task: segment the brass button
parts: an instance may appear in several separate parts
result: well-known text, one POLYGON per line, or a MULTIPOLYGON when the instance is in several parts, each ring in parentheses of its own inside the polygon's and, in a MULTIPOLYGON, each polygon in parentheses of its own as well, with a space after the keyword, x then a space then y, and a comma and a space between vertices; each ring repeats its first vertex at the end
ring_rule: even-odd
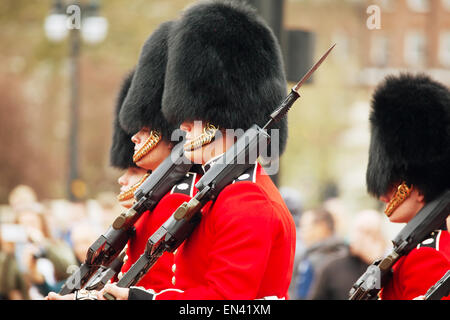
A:
POLYGON ((172 267, 172 272, 175 273, 176 269, 176 264, 173 264, 172 267))
POLYGON ((128 256, 126 254, 123 259, 123 261, 125 264, 128 260, 128 256))
POLYGON ((174 275, 172 278, 172 284, 175 285, 176 281, 176 279, 174 275))

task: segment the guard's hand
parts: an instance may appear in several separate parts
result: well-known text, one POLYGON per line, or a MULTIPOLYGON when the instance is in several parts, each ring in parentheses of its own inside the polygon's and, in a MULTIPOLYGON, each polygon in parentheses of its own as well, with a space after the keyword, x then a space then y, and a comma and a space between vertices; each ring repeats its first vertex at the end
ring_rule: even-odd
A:
POLYGON ((45 300, 75 300, 75 294, 73 293, 65 295, 60 295, 54 292, 49 292, 48 296, 45 297, 45 300))
POLYGON ((106 284, 104 288, 100 291, 98 292, 97 296, 98 300, 108 300, 103 296, 106 292, 114 296, 116 300, 128 300, 129 292, 129 288, 121 288, 114 284, 106 284))

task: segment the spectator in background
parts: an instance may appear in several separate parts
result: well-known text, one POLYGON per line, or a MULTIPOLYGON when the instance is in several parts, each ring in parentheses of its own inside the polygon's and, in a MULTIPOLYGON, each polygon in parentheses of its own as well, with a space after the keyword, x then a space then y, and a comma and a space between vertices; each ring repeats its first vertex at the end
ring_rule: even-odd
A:
POLYGON ((389 244, 382 231, 383 217, 379 212, 372 210, 365 210, 358 213, 355 218, 351 227, 350 234, 350 248, 351 254, 358 257, 367 264, 371 264, 375 261, 381 258, 386 254, 389 247, 389 244))
POLYGON ((300 237, 300 233, 298 232, 298 228, 300 219, 303 209, 303 203, 302 198, 300 194, 296 189, 288 187, 280 187, 280 193, 282 197, 285 202, 288 209, 292 215, 295 222, 296 227, 297 231, 296 238, 296 246, 293 271, 291 282, 288 293, 289 293, 289 299, 293 300, 298 299, 296 289, 297 277, 297 273, 294 271, 297 270, 300 259, 305 249, 300 237))
POLYGON ((20 233, 14 230, 15 225, 8 225, 2 224, 0 230, 0 300, 29 300, 29 286, 23 275, 20 271, 14 255, 15 249, 15 243, 20 239, 20 233))
POLYGON ((79 265, 85 261, 88 250, 91 245, 96 241, 98 237, 101 233, 93 224, 88 221, 80 222, 73 226, 71 234, 71 241, 73 246, 73 250, 76 258, 79 265))
POLYGON ((310 298, 314 300, 347 300, 349 292, 352 286, 357 280, 375 260, 382 258, 387 250, 388 244, 382 232, 382 217, 378 212, 371 210, 365 210, 357 214, 351 226, 349 234, 349 249, 345 255, 337 257, 328 261, 323 267, 322 271, 318 276, 316 284, 310 294, 310 298))
POLYGON ((303 208, 303 201, 300 192, 293 188, 287 187, 281 187, 279 191, 283 198, 288 208, 294 219, 296 226, 298 227, 301 214, 302 214, 303 208))
POLYGON ((347 254, 348 248, 345 243, 335 233, 335 223, 333 217, 330 212, 322 208, 306 211, 301 215, 299 226, 299 233, 305 248, 305 252, 301 255, 297 270, 296 292, 297 299, 310 299, 310 292, 314 288, 316 281, 320 276, 323 267, 332 259, 347 254))
POLYGON ((348 234, 348 222, 351 218, 349 215, 349 210, 347 207, 346 203, 340 196, 339 188, 336 182, 330 181, 321 186, 320 191, 319 199, 322 208, 329 212, 332 216, 334 221, 334 225, 335 235, 342 238, 342 239, 347 240, 348 234))
POLYGON ((41 299, 51 290, 58 290, 68 275, 66 271, 70 265, 76 264, 76 260, 71 248, 67 244, 62 241, 56 240, 52 236, 43 206, 37 202, 36 196, 30 187, 20 186, 12 191, 10 195, 10 203, 14 211, 16 224, 23 229, 26 241, 19 243, 15 246, 15 255, 19 270, 24 274, 30 287, 29 295, 31 299, 41 299))
POLYGON ((68 210, 65 213, 65 219, 69 222, 66 229, 63 234, 63 239, 73 248, 73 244, 71 238, 71 234, 73 226, 80 222, 81 222, 88 218, 88 214, 87 203, 84 201, 77 201, 73 202, 69 202, 68 210))
MULTIPOLYGON (((114 220, 123 210, 118 203, 117 198, 117 194, 113 192, 103 192, 98 195, 96 200, 100 207, 99 225, 103 230, 107 230, 107 228, 111 225, 114 220)), ((146 173, 146 170, 143 171, 146 173)))
POLYGON ((100 220, 88 215, 88 209, 87 202, 81 201, 74 202, 65 200, 58 200, 50 202, 48 212, 46 212, 47 220, 52 222, 52 234, 54 238, 63 240, 68 246, 73 247, 72 242, 71 234, 73 226, 87 219, 89 219, 93 224, 98 225, 100 220))
POLYGON ((15 211, 19 210, 20 207, 37 203, 37 196, 34 190, 30 186, 24 185, 17 185, 9 194, 9 204, 11 208, 15 211))
POLYGON ((70 265, 77 264, 71 248, 62 241, 54 239, 51 235, 44 213, 34 210, 25 208, 17 213, 17 223, 25 229, 28 241, 17 253, 20 257, 24 270, 33 288, 39 293, 31 297, 38 299, 48 294, 49 291, 59 290, 60 286, 67 277, 67 269, 70 265))
POLYGON ((322 203, 322 207, 327 211, 333 216, 334 223, 334 227, 336 236, 340 237, 346 241, 349 233, 348 228, 348 221, 352 220, 349 214, 349 210, 346 206, 345 202, 339 197, 332 198, 328 198, 322 203))

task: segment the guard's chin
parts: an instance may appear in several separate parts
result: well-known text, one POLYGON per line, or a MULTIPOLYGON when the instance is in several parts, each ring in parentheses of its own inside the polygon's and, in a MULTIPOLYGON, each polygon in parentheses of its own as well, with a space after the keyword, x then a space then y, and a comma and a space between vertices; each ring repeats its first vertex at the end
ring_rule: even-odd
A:
POLYGON ((159 133, 152 131, 149 137, 140 149, 134 152, 133 159, 134 163, 136 163, 139 161, 154 149, 161 139, 161 135, 159 133))

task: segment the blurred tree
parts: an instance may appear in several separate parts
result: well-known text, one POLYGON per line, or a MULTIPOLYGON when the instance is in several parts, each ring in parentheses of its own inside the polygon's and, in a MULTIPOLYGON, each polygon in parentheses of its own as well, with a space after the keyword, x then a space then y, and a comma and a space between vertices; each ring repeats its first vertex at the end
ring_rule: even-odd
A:
MULTIPOLYGON (((69 47, 67 41, 52 43, 46 39, 43 26, 45 18, 50 12, 52 1, 2 0, 0 4, 0 42, 2 46, 0 53, 0 129, 0 203, 5 203, 10 190, 18 184, 28 184, 35 188, 40 198, 60 198, 66 196, 65 183, 67 176, 68 133, 69 127, 69 74, 68 61, 69 47)), ((109 30, 106 40, 98 45, 82 46, 80 64, 80 99, 79 158, 80 176, 85 181, 89 198, 95 198, 100 191, 118 191, 116 180, 119 173, 109 166, 109 153, 113 105, 122 77, 136 64, 142 44, 154 29, 162 22, 175 18, 184 7, 194 1, 182 0, 165 1, 161 0, 136 0, 131 2, 120 0, 101 1, 101 13, 108 18, 109 30)))

